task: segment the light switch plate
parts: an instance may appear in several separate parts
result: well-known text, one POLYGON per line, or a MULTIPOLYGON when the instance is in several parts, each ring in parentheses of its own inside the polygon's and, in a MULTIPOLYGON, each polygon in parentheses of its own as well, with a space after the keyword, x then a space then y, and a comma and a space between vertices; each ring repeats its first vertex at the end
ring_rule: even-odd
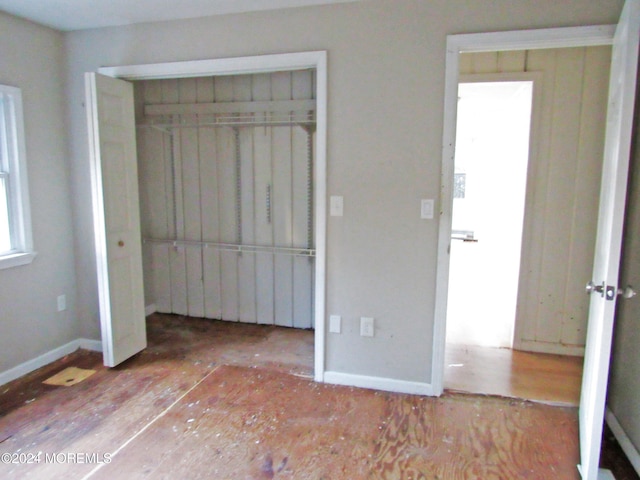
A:
POLYGON ((421 219, 433 219, 434 217, 434 200, 432 199, 422 199, 421 202, 421 219))
POLYGON ((330 315, 329 320, 329 332, 332 333, 341 333, 341 316, 337 315, 330 315))
POLYGON ((330 215, 333 216, 343 216, 343 197, 341 196, 331 196, 330 199, 330 215))
POLYGON ((370 337, 374 337, 374 318, 368 317, 360 317, 360 336, 370 337))

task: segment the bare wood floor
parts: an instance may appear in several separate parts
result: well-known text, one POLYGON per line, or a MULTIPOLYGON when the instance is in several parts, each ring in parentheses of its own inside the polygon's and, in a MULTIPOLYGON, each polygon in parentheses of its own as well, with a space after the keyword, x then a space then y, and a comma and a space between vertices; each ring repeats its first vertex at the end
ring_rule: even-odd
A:
POLYGON ((577 419, 576 408, 550 406, 513 399, 448 393, 438 399, 319 384, 312 382, 313 332, 184 318, 157 314, 148 319, 149 348, 117 368, 103 368, 100 355, 81 350, 0 388, 0 478, 129 479, 191 478, 224 479, 349 479, 370 478, 393 479, 516 479, 578 479, 577 419), (71 387, 44 385, 42 381, 68 366, 95 369, 95 374, 71 387), (20 460, 33 460, 42 451, 39 463, 20 460))
POLYGON ((509 349, 448 344, 446 350, 445 388, 456 391, 495 395, 525 399, 553 404, 575 406, 579 405, 583 359, 578 357, 545 354, 517 351, 509 349))

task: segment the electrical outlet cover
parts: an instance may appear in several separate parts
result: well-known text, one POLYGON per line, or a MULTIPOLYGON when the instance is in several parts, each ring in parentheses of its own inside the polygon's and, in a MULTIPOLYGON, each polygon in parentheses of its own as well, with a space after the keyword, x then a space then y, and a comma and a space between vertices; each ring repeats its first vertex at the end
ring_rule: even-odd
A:
POLYGON ((341 333, 341 316, 337 315, 331 315, 329 319, 329 332, 332 333, 341 333))

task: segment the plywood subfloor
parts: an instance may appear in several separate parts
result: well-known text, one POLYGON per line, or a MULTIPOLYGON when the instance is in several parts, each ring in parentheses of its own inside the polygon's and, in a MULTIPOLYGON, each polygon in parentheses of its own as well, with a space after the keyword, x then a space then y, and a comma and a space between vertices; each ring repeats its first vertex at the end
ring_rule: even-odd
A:
POLYGON ((149 348, 117 368, 107 369, 101 365, 101 355, 81 350, 0 388, 0 454, 41 454, 39 463, 0 463, 0 478, 95 479, 105 478, 186 479, 314 479, 407 478, 449 479, 528 478, 577 479, 577 409, 538 404, 515 399, 448 393, 438 399, 319 384, 312 382, 313 332, 191 319, 177 316, 154 315, 148 320, 149 348), (69 366, 96 370, 95 374, 71 387, 44 385, 42 381, 69 366))
POLYGON ((446 351, 445 389, 457 391, 486 394, 526 399, 548 403, 575 406, 579 405, 583 361, 582 357, 563 356, 517 351, 509 349, 448 344, 446 351))

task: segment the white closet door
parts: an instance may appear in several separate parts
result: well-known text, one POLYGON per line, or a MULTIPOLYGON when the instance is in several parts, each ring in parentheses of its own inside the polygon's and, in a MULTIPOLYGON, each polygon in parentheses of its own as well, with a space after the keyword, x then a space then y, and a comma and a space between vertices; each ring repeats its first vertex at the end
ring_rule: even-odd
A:
POLYGON ((104 364, 110 367, 117 365, 146 347, 146 335, 139 209, 133 88, 131 83, 88 72, 85 76, 87 114, 90 148, 94 223, 104 364))

